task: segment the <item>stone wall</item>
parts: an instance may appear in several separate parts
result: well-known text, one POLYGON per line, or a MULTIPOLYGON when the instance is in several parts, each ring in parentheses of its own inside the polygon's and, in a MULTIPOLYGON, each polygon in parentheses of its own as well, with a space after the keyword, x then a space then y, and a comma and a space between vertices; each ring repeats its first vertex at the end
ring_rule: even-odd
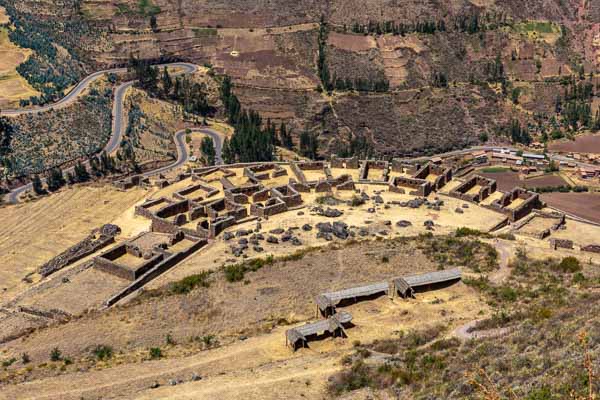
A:
POLYGON ((551 238, 549 242, 550 243, 550 247, 555 250, 559 248, 569 249, 573 249, 574 244, 572 240, 551 238))
POLYGON ((302 204, 302 197, 293 187, 289 185, 284 185, 286 186, 282 186, 276 187, 271 189, 271 197, 275 197, 279 198, 286 204, 288 208, 295 207, 302 204))
POLYGON ((186 250, 174 254, 166 258, 138 278, 128 286, 118 293, 116 294, 106 301, 105 306, 109 307, 115 304, 122 299, 137 290, 141 288, 148 283, 182 261, 189 256, 200 249, 207 244, 207 240, 201 239, 194 243, 191 247, 186 250))
POLYGON ((124 279, 133 281, 160 262, 164 257, 163 253, 154 255, 143 263, 136 269, 129 268, 118 263, 118 258, 128 253, 127 248, 127 244, 122 244, 94 258, 93 267, 97 269, 124 279))
POLYGON ((279 198, 271 198, 263 205, 259 203, 252 204, 251 207, 250 214, 259 217, 266 217, 282 213, 287 211, 288 209, 287 205, 279 198))
POLYGON ((600 245, 593 244, 589 244, 591 245, 588 245, 581 247, 581 251, 587 252, 598 253, 600 254, 600 245))
POLYGON ((450 196, 464 200, 479 203, 491 194, 496 191, 497 185, 496 181, 477 175, 475 175, 452 190, 449 194, 450 196), (481 187, 477 194, 467 194, 468 191, 478 185, 481 187))
POLYGON ((82 241, 48 261, 39 268, 39 273, 45 277, 60 270, 65 267, 74 263, 89 255, 90 255, 115 242, 115 236, 121 232, 120 228, 115 225, 108 224, 91 232, 91 234, 82 241))
POLYGON ((150 200, 146 202, 141 205, 135 207, 135 215, 143 216, 150 219, 154 217, 154 215, 149 209, 156 206, 160 204, 166 204, 164 205, 172 204, 172 201, 164 197, 154 200, 150 200))
POLYGON ((431 188, 430 183, 424 180, 412 178, 400 177, 397 176, 393 178, 389 184, 389 190, 393 192, 404 193, 404 190, 397 186, 405 186, 414 189, 410 194, 412 195, 424 197, 428 196, 431 192, 431 188))

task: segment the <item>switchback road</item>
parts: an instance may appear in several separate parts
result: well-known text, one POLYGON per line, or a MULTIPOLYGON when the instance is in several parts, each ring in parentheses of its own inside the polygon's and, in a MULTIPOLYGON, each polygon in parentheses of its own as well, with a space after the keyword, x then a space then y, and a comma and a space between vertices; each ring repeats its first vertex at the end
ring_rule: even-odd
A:
MULTIPOLYGON (((90 75, 83 80, 67 95, 62 99, 57 102, 41 107, 18 110, 4 110, 0 112, 1 116, 13 117, 18 115, 33 114, 39 113, 61 108, 72 103, 95 81, 105 74, 125 72, 127 70, 123 68, 100 71, 90 75)), ((115 152, 119 147, 125 131, 124 102, 126 92, 134 84, 134 80, 119 85, 115 91, 115 96, 113 104, 112 127, 111 137, 102 151, 108 154, 115 152)), ((159 67, 181 68, 184 71, 176 73, 193 74, 199 69, 196 65, 188 63, 171 63, 159 65, 159 67)), ((8 202, 12 204, 16 204, 21 194, 32 189, 32 184, 30 183, 14 189, 7 195, 8 202)), ((179 166, 187 161, 187 150, 184 144, 182 149, 176 137, 176 143, 178 154, 178 159, 176 163, 179 162, 180 155, 186 158, 179 166)), ((72 172, 72 168, 64 170, 72 172)))

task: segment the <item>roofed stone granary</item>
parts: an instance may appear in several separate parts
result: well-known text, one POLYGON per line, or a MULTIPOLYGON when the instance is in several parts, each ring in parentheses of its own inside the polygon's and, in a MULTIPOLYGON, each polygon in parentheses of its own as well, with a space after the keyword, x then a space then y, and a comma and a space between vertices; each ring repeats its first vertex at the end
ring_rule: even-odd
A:
POLYGON ((418 179, 423 179, 428 181, 431 185, 433 190, 438 190, 442 188, 447 183, 452 179, 452 168, 436 164, 432 162, 429 162, 417 170, 415 174, 411 177, 418 179))
POLYGON ((388 182, 389 166, 389 161, 371 160, 367 160, 363 162, 361 168, 359 172, 359 181, 368 182, 388 182))
POLYGON ((307 347, 309 341, 312 341, 327 337, 347 337, 345 329, 352 321, 352 317, 350 313, 342 311, 327 319, 310 323, 290 329, 286 331, 286 345, 291 347, 295 351, 301 347, 307 347))
POLYGON ((497 184, 495 180, 490 179, 477 175, 475 175, 452 190, 449 194, 450 196, 464 200, 478 203, 482 201, 497 190, 497 184))
POLYGON ((455 269, 438 271, 422 274, 400 277, 393 280, 394 288, 396 293, 405 298, 409 297, 413 297, 416 292, 431 290, 436 288, 445 287, 461 280, 461 270, 457 268, 455 269))
POLYGON ((324 293, 317 296, 315 300, 319 311, 322 315, 327 316, 336 314, 336 306, 343 305, 347 302, 355 302, 366 299, 389 293, 390 287, 388 281, 384 281, 362 286, 332 292, 324 293))
POLYGON ((410 195, 424 197, 428 196, 431 192, 431 184, 427 181, 422 179, 418 179, 398 176, 392 178, 388 186, 390 191, 405 194, 407 189, 410 195))

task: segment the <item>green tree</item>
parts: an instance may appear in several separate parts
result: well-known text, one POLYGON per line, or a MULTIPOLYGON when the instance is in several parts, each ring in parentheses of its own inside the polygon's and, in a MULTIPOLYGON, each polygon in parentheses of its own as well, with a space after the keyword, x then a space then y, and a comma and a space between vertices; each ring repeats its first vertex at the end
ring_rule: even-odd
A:
POLYGON ((288 131, 286 125, 282 122, 280 126, 279 135, 282 146, 286 148, 291 150, 293 147, 293 142, 292 138, 291 131, 288 131))
POLYGON ((62 171, 57 167, 50 170, 47 178, 47 182, 48 190, 52 192, 56 191, 66 184, 62 171))
POLYGON ((32 180, 32 184, 34 192, 37 195, 42 195, 46 193, 43 187, 40 177, 37 174, 33 176, 32 180))
POLYGON ((206 136, 202 139, 201 144, 201 151, 204 157, 207 164, 210 165, 214 165, 215 163, 216 153, 213 140, 211 137, 206 136))
POLYGON ((173 82, 166 66, 165 66, 163 70, 163 73, 161 79, 163 92, 165 97, 169 97, 173 88, 173 82))
POLYGON ((318 138, 316 134, 312 134, 305 130, 300 136, 300 154, 305 157, 312 159, 316 159, 318 154, 318 138))
POLYGON ((0 158, 7 156, 12 151, 11 147, 11 143, 14 131, 13 127, 7 118, 1 116, 0 121, 0 158))
POLYGON ((90 176, 88 172, 86 167, 80 162, 79 162, 74 166, 75 178, 76 182, 80 182, 80 183, 88 181, 90 178, 90 176))

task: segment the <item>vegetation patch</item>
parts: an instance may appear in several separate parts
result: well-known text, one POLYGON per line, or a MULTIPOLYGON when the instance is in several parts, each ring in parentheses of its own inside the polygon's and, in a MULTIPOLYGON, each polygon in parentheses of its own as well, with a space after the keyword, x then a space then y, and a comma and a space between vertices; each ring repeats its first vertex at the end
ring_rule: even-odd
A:
POLYGON ((431 233, 419 235, 419 243, 418 247, 428 258, 437 263, 440 269, 444 269, 450 266, 465 266, 476 272, 487 271, 492 271, 498 267, 497 261, 498 254, 494 247, 478 240, 468 239, 463 238, 469 236, 478 235, 480 232, 466 228, 459 228, 457 231, 457 237, 434 237, 431 233))
POLYGON ((170 288, 170 292, 174 294, 186 294, 190 292, 194 289, 198 287, 205 287, 205 288, 210 286, 208 279, 212 273, 211 271, 204 271, 200 273, 188 276, 178 281, 171 284, 170 288))
POLYGON ((215 37, 219 31, 215 28, 194 28, 193 31, 195 37, 200 38, 211 37, 215 37))
POLYGON ((596 281, 572 273, 582 265, 569 257, 562 260, 532 260, 523 251, 519 251, 507 280, 501 284, 494 284, 483 275, 475 279, 465 279, 465 283, 482 292, 495 311, 492 316, 476 325, 474 331, 509 327, 502 337, 487 337, 462 341, 442 335, 444 327, 417 330, 400 334, 398 338, 357 345, 353 354, 342 359, 345 370, 329 378, 328 390, 332 395, 341 395, 362 388, 371 388, 375 396, 392 393, 399 398, 494 399, 588 399, 588 393, 598 393, 599 386, 594 377, 595 362, 600 356, 600 342, 595 330, 600 323, 593 315, 600 309, 600 296, 590 291, 596 281), (571 290, 576 275, 582 283, 577 292, 571 290))

